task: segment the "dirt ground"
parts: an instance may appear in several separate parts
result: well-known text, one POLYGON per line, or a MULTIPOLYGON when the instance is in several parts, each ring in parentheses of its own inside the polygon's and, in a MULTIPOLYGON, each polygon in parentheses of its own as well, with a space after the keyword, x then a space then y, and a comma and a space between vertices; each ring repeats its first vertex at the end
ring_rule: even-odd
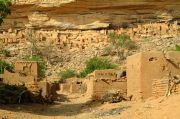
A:
POLYGON ((85 97, 81 97, 74 95, 72 95, 66 98, 69 99, 65 101, 60 103, 61 102, 56 102, 55 104, 49 105, 32 104, 20 105, 1 105, 0 108, 0 119, 54 119, 106 119, 179 119, 180 109, 180 95, 175 95, 170 97, 162 102, 163 98, 155 99, 150 99, 144 102, 134 102, 136 101, 128 102, 122 102, 118 103, 110 104, 109 103, 103 104, 96 102, 88 102, 86 98, 85 97))

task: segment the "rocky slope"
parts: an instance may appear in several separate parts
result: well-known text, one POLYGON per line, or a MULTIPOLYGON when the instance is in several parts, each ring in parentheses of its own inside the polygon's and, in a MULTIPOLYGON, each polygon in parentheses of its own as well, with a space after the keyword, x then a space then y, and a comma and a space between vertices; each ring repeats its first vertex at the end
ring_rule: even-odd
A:
POLYGON ((4 42, 5 49, 9 49, 13 56, 5 60, 13 63, 15 61, 21 59, 27 55, 29 55, 32 47, 32 40, 31 42, 27 40, 28 28, 34 28, 35 35, 31 37, 40 49, 46 52, 47 49, 50 49, 46 55, 48 54, 49 60, 47 76, 55 76, 57 72, 66 69, 74 69, 79 71, 84 67, 86 60, 94 56, 102 56, 111 59, 113 62, 118 63, 118 57, 109 55, 104 56, 103 52, 109 45, 107 33, 114 32, 120 34, 124 33, 129 35, 131 39, 136 41, 136 44, 139 48, 135 50, 127 52, 127 56, 138 52, 154 50, 159 50, 164 51, 173 49, 175 45, 180 43, 180 30, 179 26, 180 16, 179 9, 180 11, 180 2, 169 0, 128 0, 130 1, 118 0, 113 1, 111 0, 15 0, 12 7, 12 14, 8 17, 0 28, 2 32, 0 34, 0 41, 4 42), (173 24, 172 25, 173 21, 178 21, 173 24), (151 22, 157 22, 152 25, 151 22), (132 28, 126 28, 127 27, 134 27, 132 28))
POLYGON ((150 22, 162 21, 166 21, 179 20, 180 18, 180 13, 178 12, 180 9, 180 4, 177 0, 171 1, 173 0, 135 0, 137 1, 131 0, 127 1, 123 0, 118 0, 114 1, 110 0, 55 0, 47 1, 49 0, 14 0, 14 4, 12 8, 12 13, 5 21, 5 22, 1 28, 8 28, 12 27, 17 28, 25 28, 25 26, 35 26, 33 27, 38 28, 69 29, 95 29, 104 28, 121 27, 121 26, 125 27, 135 25, 139 23, 150 22))

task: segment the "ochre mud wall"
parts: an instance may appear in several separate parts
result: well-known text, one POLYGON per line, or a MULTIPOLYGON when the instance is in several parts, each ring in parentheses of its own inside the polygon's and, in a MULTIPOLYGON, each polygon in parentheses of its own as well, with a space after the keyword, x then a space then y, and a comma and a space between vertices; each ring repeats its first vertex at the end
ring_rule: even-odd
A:
MULTIPOLYGON (((171 74, 173 78, 173 76, 180 75, 180 69, 178 63, 179 65, 180 52, 174 51, 170 51, 165 54, 164 54, 161 52, 153 52, 139 53, 135 55, 131 56, 127 58, 127 94, 129 95, 133 95, 133 97, 135 100, 142 99, 146 99, 154 95, 162 96, 163 92, 164 94, 166 89, 167 90, 168 81, 166 79, 170 80, 169 74, 171 74)), ((175 91, 176 92, 179 90, 175 91)))

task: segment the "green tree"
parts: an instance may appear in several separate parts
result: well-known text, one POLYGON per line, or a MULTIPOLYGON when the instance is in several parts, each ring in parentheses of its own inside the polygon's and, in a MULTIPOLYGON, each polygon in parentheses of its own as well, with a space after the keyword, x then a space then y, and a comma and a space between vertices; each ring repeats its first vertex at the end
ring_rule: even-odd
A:
POLYGON ((0 0, 0 23, 1 25, 3 21, 11 12, 10 8, 12 4, 12 1, 10 0, 0 0))

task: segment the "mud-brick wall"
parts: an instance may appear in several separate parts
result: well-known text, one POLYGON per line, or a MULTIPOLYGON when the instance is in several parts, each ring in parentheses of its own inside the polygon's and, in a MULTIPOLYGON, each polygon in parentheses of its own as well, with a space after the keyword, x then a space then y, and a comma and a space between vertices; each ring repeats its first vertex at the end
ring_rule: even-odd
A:
POLYGON ((3 83, 14 85, 20 85, 31 82, 35 82, 35 77, 33 76, 22 76, 18 73, 12 73, 6 70, 5 69, 3 76, 3 83))
POLYGON ((152 92, 152 96, 155 97, 164 96, 166 94, 168 87, 168 83, 169 79, 167 78, 163 78, 161 79, 153 79, 152 92))
POLYGON ((63 93, 69 93, 70 91, 70 84, 61 84, 60 87, 60 92, 63 93))
MULTIPOLYGON (((152 96, 155 97, 165 96, 168 90, 169 80, 168 78, 162 78, 160 79, 153 79, 152 92, 152 96)), ((171 93, 175 94, 179 94, 180 92, 180 84, 178 84, 174 86, 171 93)))
POLYGON ((121 94, 122 92, 123 96, 126 96, 127 90, 127 83, 126 79, 122 79, 117 81, 108 80, 98 79, 97 80, 93 80, 92 91, 92 98, 98 100, 99 98, 100 100, 102 96, 108 92, 112 90, 120 91, 121 94))
MULTIPOLYGON (((153 80, 156 79, 157 79, 157 83, 156 85, 160 85, 158 83, 161 83, 161 86, 166 86, 166 82, 160 80, 158 80, 168 76, 167 75, 171 72, 174 75, 180 75, 180 69, 175 65, 178 64, 179 64, 180 58, 180 52, 173 51, 167 52, 166 55, 161 52, 155 52, 139 53, 135 55, 131 56, 127 58, 127 92, 128 96, 131 95, 133 95, 133 99, 137 100, 138 99, 146 99, 152 96, 154 92, 151 90, 154 88, 153 85, 153 80)), ((165 92, 162 90, 160 90, 164 92, 161 93, 164 93, 165 92)))
POLYGON ((71 82, 70 89, 70 93, 76 93, 81 94, 85 93, 86 89, 86 86, 84 84, 80 83, 73 82, 72 84, 71 82))

